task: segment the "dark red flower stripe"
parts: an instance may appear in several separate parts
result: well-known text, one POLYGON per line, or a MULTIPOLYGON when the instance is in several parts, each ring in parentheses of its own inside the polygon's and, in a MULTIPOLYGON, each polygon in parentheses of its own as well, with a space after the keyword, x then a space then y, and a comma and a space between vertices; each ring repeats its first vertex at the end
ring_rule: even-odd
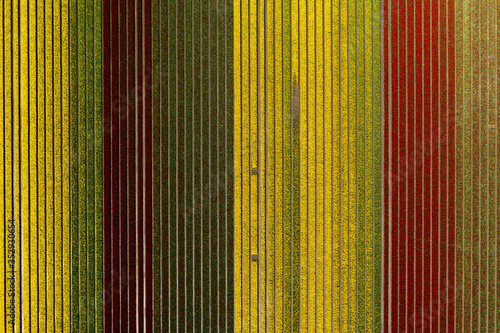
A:
POLYGON ((385 103, 386 107, 385 136, 386 193, 385 198, 386 215, 385 262, 385 331, 425 332, 438 331, 453 332, 454 328, 454 192, 455 183, 454 120, 454 2, 433 0, 429 2, 422 0, 392 0, 386 4, 384 47, 385 53, 385 103))
POLYGON ((135 331, 138 326, 140 331, 151 331, 152 323, 152 266, 151 247, 152 243, 151 168, 151 82, 150 0, 125 1, 112 0, 103 4, 103 172, 104 194, 103 200, 104 238, 104 323, 106 332, 116 332, 135 331))

